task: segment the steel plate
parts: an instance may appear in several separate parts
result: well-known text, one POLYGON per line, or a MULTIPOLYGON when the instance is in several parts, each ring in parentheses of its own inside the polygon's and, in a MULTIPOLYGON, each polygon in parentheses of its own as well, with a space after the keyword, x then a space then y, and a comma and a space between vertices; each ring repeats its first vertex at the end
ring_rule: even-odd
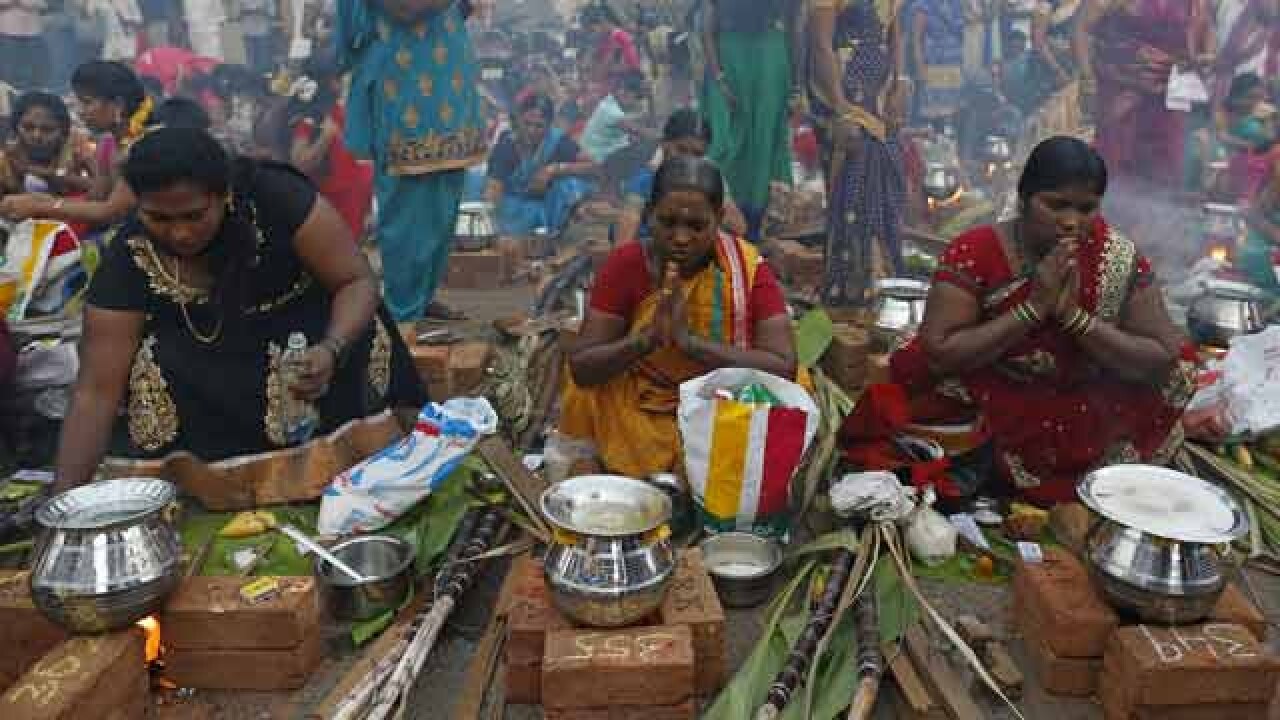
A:
POLYGON ((1229 542, 1243 536, 1248 530, 1247 518, 1234 498, 1223 489, 1201 479, 1166 468, 1133 464, 1101 468, 1086 475, 1077 488, 1080 499, 1098 514, 1117 523, 1163 538, 1184 542, 1216 544, 1229 542))

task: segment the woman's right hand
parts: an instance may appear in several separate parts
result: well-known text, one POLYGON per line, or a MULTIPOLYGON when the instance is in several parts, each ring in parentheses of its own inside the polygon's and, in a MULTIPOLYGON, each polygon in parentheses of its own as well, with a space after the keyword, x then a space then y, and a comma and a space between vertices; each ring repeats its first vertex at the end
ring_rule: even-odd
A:
POLYGON ((1028 301, 1041 319, 1048 319, 1057 307, 1065 285, 1075 262, 1076 244, 1074 240, 1063 240, 1040 262, 1036 269, 1028 301))

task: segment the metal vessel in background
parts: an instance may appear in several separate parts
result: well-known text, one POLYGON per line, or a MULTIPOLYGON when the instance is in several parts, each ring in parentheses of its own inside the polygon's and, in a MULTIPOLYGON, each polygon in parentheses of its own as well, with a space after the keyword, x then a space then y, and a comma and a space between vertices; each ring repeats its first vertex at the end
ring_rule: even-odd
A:
POLYGON ((555 531, 544 562, 546 580, 554 606, 578 623, 598 627, 620 627, 639 621, 660 605, 675 571, 675 556, 670 537, 671 500, 665 492, 643 481, 615 475, 590 475, 571 478, 546 489, 541 498, 541 509, 555 531))
POLYGON ((58 495, 37 511, 35 520, 42 527, 32 563, 30 581, 33 603, 51 620, 75 634, 97 634, 125 627, 156 611, 181 579, 181 546, 172 522, 177 509, 175 486, 165 481, 146 478, 123 478, 86 484, 58 495))
POLYGON ((900 339, 913 333, 923 319, 926 301, 929 290, 929 283, 909 278, 887 278, 875 282, 875 295, 873 337, 878 351, 883 352, 895 349, 900 339))
POLYGON ((1226 348, 1233 337, 1260 332, 1265 326, 1261 307, 1263 298, 1262 291, 1246 283, 1216 279, 1205 283, 1203 293, 1191 301, 1187 315, 1187 326, 1193 340, 1200 344, 1226 348))
POLYGON ((959 171, 954 165, 942 162, 930 162, 926 164, 923 180, 923 189, 926 196, 937 203, 951 199, 959 190, 961 186, 959 171))
POLYGON ((1085 553, 1090 572, 1109 602, 1149 623, 1180 624, 1195 622, 1207 616, 1226 587, 1219 548, 1243 536, 1249 527, 1242 510, 1227 492, 1200 479, 1165 468, 1142 465, 1117 465, 1093 471, 1081 483, 1077 491, 1083 502, 1102 517, 1089 532, 1085 553))
POLYGON ((713 535, 703 540, 699 546, 706 566, 721 600, 726 606, 741 608, 758 606, 768 600, 772 593, 775 576, 784 559, 782 548, 776 540, 742 532, 728 532, 713 535))
POLYGON ((470 252, 485 250, 494 245, 498 234, 493 219, 494 207, 488 202, 465 202, 460 204, 455 230, 455 246, 458 250, 470 252))

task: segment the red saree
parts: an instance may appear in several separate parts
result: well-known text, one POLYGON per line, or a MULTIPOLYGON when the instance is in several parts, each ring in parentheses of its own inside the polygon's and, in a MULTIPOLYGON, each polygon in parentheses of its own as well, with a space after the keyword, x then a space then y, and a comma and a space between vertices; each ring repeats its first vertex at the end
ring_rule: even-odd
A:
MULTIPOLYGON (((1164 463, 1181 442, 1179 418, 1194 389, 1195 351, 1189 344, 1167 378, 1147 386, 1111 378, 1056 324, 1046 324, 1018 344, 993 365, 940 384, 929 373, 921 344, 914 339, 891 359, 892 379, 916 392, 933 390, 978 407, 990 428, 1001 472, 1023 497, 1040 505, 1075 499, 1075 485, 1083 474, 1098 466, 1120 462, 1164 463)), ((971 230, 953 240, 944 255, 934 279, 970 291, 981 302, 984 320, 1007 312, 1030 295, 1030 278, 1013 273, 995 230, 988 226, 971 230)), ((1099 220, 1077 256, 1081 275, 1080 306, 1104 320, 1117 322, 1132 291, 1152 283, 1151 269, 1132 243, 1099 220)))

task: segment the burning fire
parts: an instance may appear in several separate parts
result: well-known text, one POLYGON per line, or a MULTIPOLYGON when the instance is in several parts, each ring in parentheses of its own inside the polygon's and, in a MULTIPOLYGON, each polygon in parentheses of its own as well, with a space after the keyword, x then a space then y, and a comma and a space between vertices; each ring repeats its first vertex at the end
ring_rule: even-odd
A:
POLYGON ((161 633, 160 624, 154 616, 149 616, 139 620, 135 624, 144 632, 145 638, 145 661, 149 665, 157 660, 160 654, 161 644, 161 633))
POLYGON ((1226 263, 1229 259, 1229 251, 1225 246, 1219 245, 1215 245, 1210 249, 1209 254, 1214 260, 1220 263, 1226 263))
POLYGON ((956 204, 965 193, 965 187, 959 187, 952 195, 947 198, 940 200, 936 200, 931 197, 926 197, 927 206, 929 211, 935 211, 956 204))

